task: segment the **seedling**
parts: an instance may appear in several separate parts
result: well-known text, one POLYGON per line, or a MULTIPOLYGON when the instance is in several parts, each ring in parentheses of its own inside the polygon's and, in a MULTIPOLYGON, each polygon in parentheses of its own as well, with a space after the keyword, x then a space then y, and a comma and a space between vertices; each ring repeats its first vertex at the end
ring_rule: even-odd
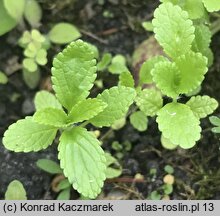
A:
POLYGON ((49 45, 46 40, 46 37, 41 34, 38 30, 35 29, 30 32, 29 31, 25 31, 22 36, 19 40, 19 44, 23 49, 24 47, 24 53, 25 57, 23 61, 23 69, 28 72, 36 72, 38 69, 38 65, 45 65, 47 62, 47 51, 46 51, 49 47, 49 45))
POLYGON ((191 93, 200 87, 205 75, 208 70, 208 58, 202 54, 209 50, 211 34, 205 25, 195 27, 189 17, 188 13, 178 6, 171 3, 163 3, 155 10, 153 22, 155 37, 163 49, 165 56, 156 56, 146 61, 142 66, 140 73, 139 87, 137 89, 138 94, 135 100, 137 106, 146 116, 150 117, 157 116, 156 120, 160 130, 164 139, 163 145, 169 144, 168 148, 179 146, 185 149, 192 148, 200 138, 201 134, 200 119, 204 118, 213 112, 217 108, 218 104, 216 100, 207 96, 194 96, 190 98, 186 104, 180 103, 181 95, 191 93), (166 96, 172 98, 172 102, 163 105, 163 100, 162 96, 166 96), (143 84, 151 84, 152 88, 140 90, 143 84), (203 31, 196 31, 201 28, 203 31), (199 33, 209 33, 204 35, 199 33))
POLYGON ((115 149, 115 154, 114 154, 116 158, 121 159, 124 157, 125 153, 130 151, 132 147, 131 143, 128 141, 123 142, 122 144, 117 141, 114 141, 111 146, 114 151, 115 149))
POLYGON ((24 58, 22 63, 23 67, 23 78, 27 85, 31 88, 35 88, 38 84, 40 77, 40 70, 39 66, 46 65, 47 61, 47 50, 51 47, 51 42, 59 44, 63 44, 68 43, 81 37, 81 35, 77 28, 71 24, 67 23, 58 23, 53 27, 47 35, 42 35, 36 28, 30 31, 25 31, 22 36, 19 40, 19 44, 24 50, 24 54, 25 58, 24 58))
POLYGON ((5 194, 5 200, 27 200, 26 192, 24 188, 22 183, 20 182, 21 181, 15 180, 11 182, 8 186, 7 190, 5 194))
POLYGON ((117 120, 125 116, 136 95, 135 90, 131 88, 122 86, 109 88, 105 90, 95 98, 87 98, 94 83, 96 76, 96 62, 93 50, 90 45, 78 39, 77 41, 72 43, 54 58, 52 72, 52 80, 53 86, 56 96, 48 92, 42 91, 36 95, 35 100, 36 111, 34 115, 18 121, 10 126, 4 135, 3 143, 7 149, 17 152, 23 152, 38 151, 46 148, 51 145, 59 129, 61 134, 59 138, 58 152, 59 151, 58 157, 60 160, 60 166, 63 170, 63 172, 75 189, 85 197, 95 198, 100 192, 106 177, 106 158, 99 141, 92 132, 88 132, 85 126, 90 123, 97 127, 110 126, 117 120))
MULTIPOLYGON (((155 190, 151 192, 150 196, 149 194, 149 199, 153 200, 168 199, 169 199, 169 195, 173 193, 173 186, 175 179, 173 175, 174 171, 173 167, 169 165, 166 165, 164 168, 164 170, 166 173, 163 178, 163 184, 155 190)), ((157 173, 153 174, 156 175, 156 174, 157 173)))

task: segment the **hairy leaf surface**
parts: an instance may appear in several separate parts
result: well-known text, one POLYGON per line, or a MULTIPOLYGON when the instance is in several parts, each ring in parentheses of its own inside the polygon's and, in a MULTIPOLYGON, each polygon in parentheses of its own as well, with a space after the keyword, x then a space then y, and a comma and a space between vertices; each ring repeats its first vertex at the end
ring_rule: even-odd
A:
POLYGON ((68 123, 76 123, 91 119, 92 118, 101 112, 106 108, 107 104, 101 100, 99 99, 93 99, 89 98, 89 99, 81 101, 74 106, 71 110, 68 116, 68 123))
POLYGON ((165 57, 161 56, 156 56, 154 57, 153 57, 144 62, 141 67, 139 74, 140 75, 139 82, 140 85, 147 84, 149 84, 153 82, 152 77, 152 76, 151 72, 153 68, 154 68, 157 63, 167 61, 167 59, 165 57))
POLYGON ((219 11, 220 9, 220 1, 218 0, 202 0, 206 8, 209 12, 219 11))
POLYGON ((157 64, 156 64, 154 69, 152 71, 153 80, 158 88, 160 89, 163 94, 173 98, 177 98, 179 94, 180 75, 180 72, 175 64, 170 62, 161 62, 157 64))
POLYGON ((171 3, 163 3, 155 10, 154 14, 154 18, 152 22, 153 23, 155 36, 160 45, 164 48, 164 50, 170 57, 175 58, 188 52, 191 48, 191 44, 194 38, 194 31, 195 29, 192 22, 189 18, 187 12, 182 10, 179 6, 175 5, 175 6, 171 3))
POLYGON ((133 77, 129 71, 125 71, 127 72, 122 72, 119 76, 119 85, 122 86, 134 88, 134 81, 133 77))
POLYGON ((207 64, 207 58, 201 55, 201 53, 188 52, 187 54, 183 55, 176 59, 175 63, 179 70, 180 74, 180 83, 178 89, 179 93, 183 93, 187 94, 187 93, 191 92, 199 87, 204 79, 204 74, 208 71, 207 64))
POLYGON ((184 0, 182 9, 185 10, 188 12, 190 19, 198 19, 202 18, 205 14, 205 9, 203 4, 201 0, 184 0))
POLYGON ((163 101, 161 93, 157 90, 153 89, 143 89, 145 90, 141 91, 135 99, 135 101, 137 105, 144 114, 148 116, 155 116, 157 113, 160 108, 161 110, 162 104, 163 106, 163 101))
POLYGON ((52 75, 53 88, 55 92, 57 97, 63 106, 70 111, 73 106, 74 105, 81 100, 85 99, 89 95, 89 91, 92 87, 94 81, 96 77, 96 66, 95 68, 96 61, 94 58, 94 53, 92 48, 85 42, 81 40, 77 40, 76 42, 73 42, 69 45, 60 53, 56 56, 53 62, 52 75))
POLYGON ((125 116, 136 95, 136 93, 134 89, 128 87, 121 86, 117 87, 113 87, 109 89, 104 91, 96 97, 109 105, 104 109, 104 111, 100 113, 92 119, 90 121, 92 124, 98 127, 106 126, 110 126, 117 120, 125 116))
POLYGON ((13 180, 8 186, 5 194, 5 200, 27 200, 26 192, 24 188, 22 183, 21 182, 17 180, 13 180))
POLYGON ((147 116, 141 111, 139 111, 132 113, 130 116, 130 122, 134 128, 138 130, 139 131, 143 131, 147 130, 148 122, 147 116))
POLYGON ((59 153, 60 164, 64 171, 64 175, 65 175, 76 190, 84 196, 92 199, 96 197, 100 192, 104 181, 106 177, 105 175, 106 169, 106 161, 105 154, 101 147, 99 142, 92 133, 88 132, 86 129, 79 127, 74 127, 72 130, 66 131, 61 135, 60 139, 60 143, 58 147, 59 153))
POLYGON ((189 101, 186 103, 190 108, 193 112, 196 117, 199 118, 204 118, 209 115, 213 113, 213 112, 218 106, 218 102, 213 98, 208 97, 210 96, 193 96, 195 97, 191 97, 189 101))
POLYGON ((198 118, 194 116, 194 115, 190 108, 186 105, 178 103, 170 103, 166 105, 158 112, 158 116, 156 120, 158 124, 159 128, 159 129, 162 133, 163 136, 171 141, 174 145, 178 145, 183 148, 186 149, 193 147, 198 140, 200 139, 200 135, 201 129, 199 125, 200 123, 198 118))
POLYGON ((56 135, 57 131, 57 129, 51 126, 42 125, 37 123, 33 121, 32 117, 26 117, 25 119, 19 120, 15 123, 9 126, 8 130, 4 133, 3 142, 4 146, 8 149, 17 152, 23 152, 38 151, 46 148, 50 145, 51 145, 56 135))
POLYGON ((39 110, 51 107, 53 108, 62 109, 62 105, 59 102, 54 95, 49 92, 42 90, 43 91, 39 91, 36 95, 34 101, 34 105, 35 103, 36 110, 39 110))
POLYGON ((48 125, 60 128, 61 127, 65 127, 67 124, 67 115, 64 111, 60 109, 54 108, 49 107, 49 108, 42 109, 34 113, 33 120, 39 124, 48 125))
POLYGON ((211 42, 211 32, 208 26, 204 25, 205 24, 201 24, 199 25, 195 25, 195 38, 192 44, 192 50, 195 52, 200 52, 204 55, 209 47, 211 42))

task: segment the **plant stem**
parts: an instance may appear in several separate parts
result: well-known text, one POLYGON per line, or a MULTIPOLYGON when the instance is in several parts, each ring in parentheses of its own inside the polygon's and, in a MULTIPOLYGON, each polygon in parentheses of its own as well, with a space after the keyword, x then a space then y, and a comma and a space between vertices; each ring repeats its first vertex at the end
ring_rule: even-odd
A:
POLYGON ((85 127, 88 123, 89 125, 89 121, 86 121, 79 125, 81 127, 85 127))

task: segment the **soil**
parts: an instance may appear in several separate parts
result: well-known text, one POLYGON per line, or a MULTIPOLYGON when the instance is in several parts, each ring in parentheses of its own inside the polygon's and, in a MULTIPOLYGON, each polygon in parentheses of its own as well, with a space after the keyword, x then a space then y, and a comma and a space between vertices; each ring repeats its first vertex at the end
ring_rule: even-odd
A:
MULTIPOLYGON (((101 137, 105 136, 103 147, 114 155, 117 153, 111 148, 111 143, 116 140, 121 143, 128 141, 133 145, 130 151, 123 151, 123 157, 119 160, 123 168, 123 174, 118 178, 106 181, 100 199, 147 199, 152 191, 157 190, 163 185, 164 169, 165 165, 173 165, 175 181, 173 192, 169 199, 220 199, 220 169, 219 136, 210 132, 211 126, 208 119, 202 120, 202 137, 195 147, 189 150, 176 149, 172 151, 166 150, 160 145, 160 136, 155 119, 150 118, 147 132, 137 132, 129 123, 121 129, 113 132, 106 129, 101 129, 101 137), (149 173, 155 168, 157 173, 153 176, 149 173), (134 178, 138 173, 142 175, 141 179, 134 178)), ((101 1, 77 0, 48 0, 44 1, 39 0, 43 9, 43 15, 42 24, 39 29, 42 33, 47 33, 53 24, 62 21, 73 23, 81 30, 83 39, 97 46, 101 53, 106 52, 125 55, 131 64, 131 56, 137 46, 151 35, 141 28, 141 22, 152 18, 152 13, 160 1, 150 0, 146 1, 124 0, 106 0, 102 6, 101 1), (105 10, 111 13, 114 17, 102 17, 105 10)), ((20 67, 22 56, 22 50, 16 44, 18 39, 27 25, 23 25, 13 30, 0 38, 0 69, 7 72, 10 82, 6 85, 0 85, 0 138, 10 124, 27 115, 32 115, 34 111, 33 100, 36 92, 40 89, 51 89, 47 81, 50 74, 52 57, 64 47, 55 45, 49 51, 49 62, 41 71, 42 76, 41 83, 38 88, 31 90, 26 86, 22 78, 20 67)), ((0 140, 0 198, 3 199, 7 186, 12 180, 17 179, 21 181, 27 191, 28 199, 56 199, 57 194, 51 190, 51 183, 54 177, 36 167, 36 161, 41 158, 57 160, 56 143, 46 150, 35 153, 14 153, 5 149, 0 140)), ((208 95, 220 101, 220 78, 219 74, 220 66, 220 52, 217 46, 220 42, 220 34, 216 34, 213 39, 212 45, 215 61, 204 81, 202 87, 201 95, 208 95)), ((100 75, 106 88, 116 84, 117 77, 108 74, 100 75)), ((79 196, 73 191, 72 200, 79 196)), ((92 93, 97 95, 98 89, 93 89, 92 93)), ((219 108, 215 114, 219 113, 219 108)))

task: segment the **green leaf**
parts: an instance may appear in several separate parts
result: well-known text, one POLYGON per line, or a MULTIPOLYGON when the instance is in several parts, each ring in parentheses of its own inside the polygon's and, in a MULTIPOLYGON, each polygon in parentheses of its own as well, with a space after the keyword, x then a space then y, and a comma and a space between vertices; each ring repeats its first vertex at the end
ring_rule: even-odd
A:
POLYGON ((8 13, 4 6, 3 0, 0 0, 0 36, 8 32, 16 26, 17 24, 16 20, 13 19, 8 13))
POLYGON ((126 122, 126 117, 125 116, 115 121, 111 126, 112 129, 115 130, 119 130, 125 126, 126 122))
POLYGON ((154 68, 157 63, 166 61, 168 60, 164 57, 159 55, 158 56, 152 57, 143 63, 140 69, 139 76, 140 76, 139 80, 139 84, 141 85, 145 84, 149 84, 153 82, 152 77, 152 76, 151 72, 153 68, 154 68))
POLYGON ((23 78, 26 84, 30 89, 34 89, 38 86, 40 79, 40 74, 39 70, 30 73, 29 71, 23 70, 22 73, 23 78))
POLYGON ((26 0, 26 2, 24 12, 24 16, 28 22, 32 27, 36 27, 38 26, 40 21, 42 17, 42 12, 41 8, 39 4, 36 0, 26 0))
POLYGON ((38 50, 38 51, 36 55, 36 62, 40 65, 45 65, 47 62, 47 51, 45 49, 42 49, 38 50))
POLYGON ((73 42, 65 48, 62 52, 57 55, 53 62, 52 75, 53 88, 59 101, 60 101, 62 105, 70 111, 75 104, 80 101, 84 99, 89 95, 89 91, 92 87, 94 81, 96 77, 96 68, 95 66, 96 62, 93 51, 89 45, 81 40, 77 40, 76 42, 73 42))
POLYGON ((177 148, 177 145, 173 144, 170 140, 166 138, 162 135, 161 136, 161 143, 164 148, 169 150, 173 150, 177 148))
POLYGON ((113 74, 122 74, 120 73, 124 72, 128 71, 128 69, 126 65, 126 60, 124 56, 119 54, 115 56, 112 59, 111 65, 108 68, 109 72, 113 74))
POLYGON ((54 43, 61 44, 71 43, 70 42, 77 39, 81 37, 81 35, 79 31, 74 25, 67 23, 58 23, 51 29, 48 35, 49 35, 49 39, 54 43))
POLYGON ((61 105, 53 94, 47 91, 43 90, 42 90, 38 92, 37 93, 34 99, 34 103, 36 108, 36 110, 40 110, 51 107, 52 108, 61 109, 62 111, 62 107, 61 105))
POLYGON ((29 31, 25 30, 20 38, 18 42, 19 46, 23 47, 21 48, 26 48, 29 43, 31 43, 32 38, 31 37, 31 33, 29 31))
POLYGON ((98 98, 96 99, 100 99, 104 102, 108 104, 104 111, 100 113, 92 119, 90 121, 92 124, 98 127, 106 126, 110 126, 117 120, 125 116, 136 95, 136 93, 134 89, 128 87, 120 86, 118 87, 113 87, 109 89, 104 91, 96 97, 98 98))
POLYGON ((70 198, 70 188, 68 188, 66 189, 61 191, 58 196, 56 200, 69 200, 70 198))
POLYGON ((141 111, 139 111, 132 113, 130 116, 130 122, 134 128, 138 130, 139 131, 143 131, 147 130, 148 122, 148 120, 145 114, 141 111))
POLYGON ((17 180, 13 180, 8 186, 7 190, 5 194, 5 200, 27 200, 26 192, 24 188, 22 183, 21 182, 17 180))
POLYGON ((51 174, 62 174, 63 172, 58 163, 55 162, 51 160, 47 159, 39 159, 36 163, 37 167, 38 167, 43 170, 51 174))
POLYGON ((101 100, 99 99, 93 99, 89 98, 89 99, 84 100, 77 103, 71 110, 68 116, 68 123, 72 123, 71 124, 80 122, 91 119, 92 118, 101 112, 106 108, 107 104, 101 100))
POLYGON ((159 126, 159 130, 161 131, 163 136, 171 141, 174 145, 178 145, 183 148, 186 149, 193 147, 198 139, 199 141, 201 134, 200 136, 201 129, 199 125, 200 123, 198 118, 196 118, 190 108, 186 105, 178 103, 170 103, 166 105, 160 110, 159 110, 157 119, 156 120, 159 126))
POLYGON ((135 100, 136 103, 139 108, 145 115, 150 116, 154 116, 157 114, 158 110, 160 110, 163 105, 163 101, 161 93, 158 90, 154 89, 145 89, 139 93, 135 100))
POLYGON ((32 30, 31 31, 31 36, 36 48, 38 49, 41 48, 42 44, 42 43, 46 41, 46 37, 39 32, 38 30, 34 29, 32 30), (38 44, 36 43, 37 41, 38 43, 38 44))
POLYGON ((161 195, 156 191, 152 191, 150 195, 150 199, 153 200, 160 200, 161 199, 161 195))
POLYGON ((97 65, 97 70, 100 71, 101 71, 107 68, 107 67, 110 63, 112 59, 112 55, 109 53, 105 53, 102 58, 101 60, 97 65))
POLYGON ((178 92, 181 93, 186 93, 184 94, 191 92, 199 87, 204 79, 204 74, 208 71, 207 64, 207 58, 203 56, 199 53, 190 52, 185 55, 183 55, 177 58, 175 62, 176 66, 177 66, 180 73, 180 83, 178 88, 178 92))
POLYGON ((170 62, 159 62, 159 63, 155 65, 154 69, 152 71, 153 80, 158 88, 160 89, 163 94, 173 98, 177 98, 179 94, 179 90, 180 76, 180 72, 175 64, 170 62))
POLYGON ((5 75, 6 74, 0 71, 0 84, 7 84, 8 80, 7 76, 5 75))
POLYGON ((9 15, 18 22, 22 17, 24 10, 25 4, 25 0, 3 0, 4 4, 4 6, 6 9, 9 15))
POLYGON ((38 67, 34 59, 30 58, 25 58, 22 63, 24 68, 25 69, 30 72, 33 72, 37 71, 38 67))
POLYGON ((220 119, 219 118, 215 116, 210 116, 212 117, 209 117, 210 122, 214 125, 216 126, 220 126, 220 119))
POLYGON ((19 152, 23 152, 38 151, 46 148, 50 145, 51 145, 56 135, 57 131, 57 129, 53 127, 49 126, 41 125, 37 123, 32 120, 32 117, 26 117, 25 119, 19 120, 15 123, 9 126, 9 127, 4 134, 3 141, 4 146, 8 149, 12 151, 19 152))
POLYGON ((201 0, 185 0, 184 3, 183 10, 186 10, 188 13, 190 18, 193 19, 198 19, 202 18, 205 14, 205 9, 203 4, 201 0))
POLYGON ((101 191, 102 186, 105 179, 106 165, 106 161, 104 152, 100 146, 99 142, 91 132, 86 131, 86 129, 80 127, 76 127, 68 131, 63 132, 60 138, 60 143, 58 147, 59 153, 58 158, 59 156, 61 168, 63 168, 64 174, 68 179, 70 183, 72 183, 74 188, 81 194, 92 199, 96 197, 101 191))
POLYGON ((203 55, 207 57, 208 61, 208 67, 212 66, 212 65, 214 61, 214 55, 211 49, 209 47, 203 55))
POLYGON ((28 44, 24 51, 24 55, 29 58, 33 59, 34 62, 34 59, 37 53, 37 48, 35 47, 33 42, 32 42, 28 44))
POLYGON ((106 174, 106 178, 109 179, 115 178, 120 176, 122 173, 122 169, 117 169, 109 167, 107 167, 106 174))
POLYGON ((220 9, 220 4, 219 0, 202 0, 206 8, 209 12, 219 11, 220 9))
POLYGON ((149 32, 153 31, 153 26, 151 21, 144 21, 146 22, 142 22, 142 27, 147 31, 151 31, 149 32))
POLYGON ((114 178, 115 178, 121 175, 122 173, 122 169, 116 158, 115 158, 108 153, 105 153, 106 161, 106 167, 107 165, 106 173, 106 177, 107 179, 114 178), (114 167, 115 168, 110 167, 112 164, 114 167))
POLYGON ((188 17, 188 13, 182 10, 179 6, 168 3, 163 3, 155 10, 154 14, 154 18, 152 22, 153 23, 155 36, 159 43, 163 48, 166 53, 171 57, 175 59, 175 58, 188 52, 191 48, 191 44, 194 38, 194 29, 192 21, 188 17))
POLYGON ((192 50, 195 52, 200 52, 207 57, 205 54, 206 54, 211 42, 211 32, 208 26, 204 25, 205 24, 201 24, 199 25, 195 25, 195 38, 192 44, 192 50))
POLYGON ((58 186, 57 186, 59 190, 61 190, 71 187, 71 185, 68 180, 69 179, 64 178, 66 179, 63 179, 63 180, 59 182, 58 186))
POLYGON ((132 74, 128 71, 124 72, 122 72, 119 76, 119 85, 122 86, 134 88, 134 80, 132 74))
POLYGON ((49 107, 50 108, 41 109, 35 112, 34 117, 33 115, 33 120, 38 123, 40 124, 52 126, 59 128, 67 126, 67 115, 63 110, 55 108, 49 107))
POLYGON ((217 127, 212 128, 212 132, 215 133, 220 133, 220 119, 219 118, 215 116, 211 116, 209 119, 211 123, 215 126, 217 127))
POLYGON ((173 185, 167 184, 165 184, 162 186, 165 194, 168 195, 172 193, 173 193, 173 185))
POLYGON ((164 171, 169 174, 173 174, 174 172, 174 168, 172 166, 168 165, 167 164, 164 168, 164 171))
POLYGON ((193 96, 195 97, 191 97, 189 101, 185 104, 188 105, 193 112, 196 117, 199 118, 204 118, 209 115, 213 113, 213 112, 218 106, 218 102, 213 98, 208 97, 210 96, 193 96))

